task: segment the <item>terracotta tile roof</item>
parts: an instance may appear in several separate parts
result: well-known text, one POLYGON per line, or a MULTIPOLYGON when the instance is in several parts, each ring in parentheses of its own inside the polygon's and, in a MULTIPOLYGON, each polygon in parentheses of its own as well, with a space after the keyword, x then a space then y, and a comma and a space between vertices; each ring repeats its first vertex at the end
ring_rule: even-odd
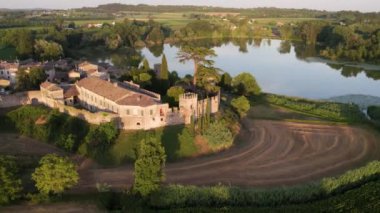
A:
POLYGON ((0 69, 3 69, 11 71, 17 71, 19 67, 19 64, 17 63, 9 63, 4 61, 0 61, 0 69))
POLYGON ((79 94, 79 92, 77 90, 75 85, 72 86, 68 88, 68 89, 64 91, 64 98, 69 98, 74 96, 78 96, 79 94))
POLYGON ((157 104, 159 104, 161 103, 152 98, 146 95, 136 93, 130 96, 129 96, 117 101, 116 103, 120 105, 139 106, 145 107, 157 104))
POLYGON ((85 78, 77 82, 76 85, 84 88, 116 103, 120 105, 146 106, 152 105, 160 103, 151 97, 141 93, 138 93, 116 85, 108 81, 103 80, 95 77, 88 77, 90 78, 85 78))
POLYGON ((40 85, 41 87, 46 89, 50 91, 56 91, 61 90, 63 89, 56 84, 52 83, 51 83, 47 81, 44 82, 40 85))

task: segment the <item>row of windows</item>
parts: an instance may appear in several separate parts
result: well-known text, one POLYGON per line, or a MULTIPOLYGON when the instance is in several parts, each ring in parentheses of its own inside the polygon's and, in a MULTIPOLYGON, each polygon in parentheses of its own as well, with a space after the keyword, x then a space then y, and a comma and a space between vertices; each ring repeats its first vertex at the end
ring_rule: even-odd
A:
MULTIPOLYGON (((5 72, 5 71, 1 71, 2 76, 5 72)), ((7 76, 8 74, 9 76, 9 71, 6 71, 7 76)))

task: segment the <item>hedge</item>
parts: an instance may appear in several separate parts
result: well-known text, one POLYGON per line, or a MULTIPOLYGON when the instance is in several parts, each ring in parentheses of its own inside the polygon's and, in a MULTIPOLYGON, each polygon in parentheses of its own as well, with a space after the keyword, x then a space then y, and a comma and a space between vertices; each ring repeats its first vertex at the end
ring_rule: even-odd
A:
POLYGON ((380 174, 380 161, 374 161, 365 166, 345 173, 338 177, 326 178, 318 182, 298 186, 269 189, 247 189, 220 185, 208 187, 187 186, 177 185, 170 185, 162 188, 151 196, 149 201, 149 205, 154 208, 164 209, 173 208, 198 207, 248 206, 261 207, 276 206, 288 204, 297 204, 309 202, 328 197, 332 195, 346 191, 370 180, 378 179, 380 174))

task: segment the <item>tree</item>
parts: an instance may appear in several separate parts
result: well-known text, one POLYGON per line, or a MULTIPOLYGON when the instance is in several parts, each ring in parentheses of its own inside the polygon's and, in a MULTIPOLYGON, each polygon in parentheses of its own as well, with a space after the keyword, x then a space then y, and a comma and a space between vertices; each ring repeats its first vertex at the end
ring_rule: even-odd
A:
POLYGON ((194 64, 194 72, 193 85, 196 85, 196 78, 199 64, 200 65, 212 65, 214 62, 211 60, 207 59, 207 57, 215 57, 216 55, 215 51, 214 50, 203 47, 183 46, 177 54, 177 58, 178 57, 180 62, 183 63, 189 60, 193 60, 194 64))
POLYGON ((160 79, 163 80, 168 80, 169 78, 169 74, 167 60, 165 54, 163 54, 162 59, 160 73, 160 79))
POLYGON ((205 90, 208 96, 209 93, 216 93, 220 90, 219 86, 217 86, 220 81, 220 76, 217 69, 216 69, 212 67, 208 67, 200 66, 198 69, 197 76, 194 77, 198 80, 196 82, 196 86, 197 86, 205 90))
POLYGON ((65 189, 69 189, 78 183, 79 177, 74 165, 68 158, 64 157, 60 157, 55 154, 47 154, 41 159, 39 163, 39 167, 35 169, 35 171, 32 175, 32 179, 36 182, 36 186, 40 193, 45 195, 62 193, 65 189))
POLYGON ((41 83, 45 81, 47 77, 47 76, 41 67, 34 67, 29 70, 28 74, 25 69, 19 69, 17 73, 16 89, 19 90, 23 90, 38 89, 41 83))
POLYGON ((232 85, 234 89, 234 93, 235 92, 240 95, 249 96, 254 95, 258 95, 261 93, 261 89, 257 83, 254 77, 249 73, 243 72, 235 77, 232 82, 232 85))
POLYGON ((41 39, 37 40, 36 39, 34 47, 35 53, 40 59, 48 60, 53 59, 57 59, 58 57, 63 55, 63 49, 61 45, 55 42, 51 42, 41 39))
POLYGON ((33 52, 33 37, 31 32, 27 30, 20 30, 16 36, 17 40, 16 38, 17 43, 15 45, 18 55, 23 56, 21 57, 30 56, 33 52))
POLYGON ((118 130, 114 124, 114 123, 110 122, 108 123, 103 123, 97 126, 91 127, 89 132, 86 137, 86 142, 91 145, 91 147, 95 148, 96 153, 102 153, 107 150, 107 149, 112 143, 114 141, 118 134, 118 130))
POLYGON ((167 95, 170 99, 170 101, 168 101, 172 104, 170 105, 174 105, 178 104, 179 100, 179 97, 180 95, 185 93, 185 91, 182 87, 178 86, 172 86, 174 87, 170 87, 167 91, 167 95))
POLYGON ((68 24, 68 28, 75 29, 76 27, 76 26, 75 22, 71 22, 68 24))
POLYGON ((31 68, 29 72, 30 87, 32 87, 29 89, 37 89, 41 86, 39 85, 46 80, 47 76, 44 70, 40 67, 33 67, 35 68, 31 68))
POLYGON ((222 76, 221 78, 220 85, 224 90, 229 91, 231 90, 232 78, 226 71, 222 76))
POLYGON ((244 117, 250 108, 250 104, 248 100, 245 96, 240 96, 240 97, 232 99, 231 104, 231 105, 235 111, 239 114, 240 117, 244 117))
POLYGON ((11 157, 7 156, 0 156, 0 205, 8 204, 9 202, 14 200, 18 198, 20 195, 21 190, 22 192, 22 186, 21 181, 20 179, 16 177, 17 170, 17 166, 15 162, 11 157))
POLYGON ((150 70, 150 66, 148 60, 145 58, 144 57, 143 63, 143 67, 142 67, 144 71, 149 71, 150 70))
POLYGON ((137 160, 135 161, 134 176, 135 178, 133 188, 134 191, 144 197, 159 189, 160 184, 164 179, 164 169, 166 156, 165 151, 160 142, 153 139, 149 139, 141 142, 137 160))

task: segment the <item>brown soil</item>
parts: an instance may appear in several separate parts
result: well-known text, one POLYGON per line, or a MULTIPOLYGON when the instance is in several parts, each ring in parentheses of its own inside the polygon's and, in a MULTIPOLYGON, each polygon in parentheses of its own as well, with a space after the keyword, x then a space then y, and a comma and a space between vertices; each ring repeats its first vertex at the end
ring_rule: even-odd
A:
POLYGON ((21 205, 17 205, 6 207, 0 208, 0 212, 8 212, 27 213, 46 213, 55 212, 66 213, 87 212, 87 213, 94 212, 105 212, 98 209, 95 204, 89 204, 71 203, 66 202, 62 203, 46 204, 26 205, 28 204, 21 205))
MULTIPOLYGON (((220 183, 243 186, 266 187, 298 184, 318 180, 324 177, 338 175, 350 169, 365 165, 368 161, 380 159, 380 146, 378 134, 371 131, 355 127, 320 125, 261 120, 247 120, 243 121, 243 128, 233 147, 220 153, 170 164, 166 168, 166 183, 205 185, 212 185, 220 183)), ((107 183, 116 188, 123 188, 133 183, 132 165, 126 167, 110 169, 85 169, 81 171, 81 182, 76 190, 94 189, 95 183, 107 183)))
MULTIPOLYGON (((320 179, 324 177, 338 175, 350 169, 365 165, 368 161, 380 159, 380 147, 379 134, 372 131, 356 127, 309 124, 263 120, 254 120, 246 119, 242 124, 242 129, 235 142, 234 146, 220 153, 210 155, 167 164, 166 169, 166 183, 205 185, 212 185, 220 183, 244 186, 264 187, 299 184, 320 179)), ((91 161, 78 156, 71 156, 79 166, 80 182, 74 191, 95 190, 96 183, 106 183, 116 188, 123 189, 133 183, 133 165, 128 165, 116 168, 99 168, 91 161)), ((65 154, 53 145, 42 143, 32 139, 14 134, 0 134, 0 154, 10 154, 43 155, 49 153, 65 154)))
POLYGON ((21 136, 17 134, 0 134, 0 154, 6 154, 29 155, 44 155, 50 153, 52 153, 63 154, 64 152, 58 148, 53 145, 52 145, 35 140, 27 137, 21 136))
POLYGON ((195 143, 198 149, 198 152, 196 156, 202 155, 203 154, 210 153, 210 149, 208 145, 206 140, 201 136, 200 137, 199 135, 195 137, 195 143))

